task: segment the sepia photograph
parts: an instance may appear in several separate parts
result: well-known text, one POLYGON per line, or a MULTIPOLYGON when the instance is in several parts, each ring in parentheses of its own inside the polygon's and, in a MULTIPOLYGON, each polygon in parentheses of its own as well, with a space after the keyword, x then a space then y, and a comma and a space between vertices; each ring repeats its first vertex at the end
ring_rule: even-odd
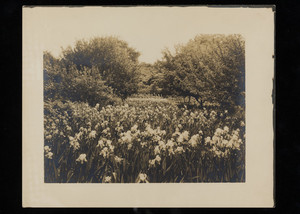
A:
MULTIPOLYGON (((28 69, 26 81, 39 81, 38 88, 40 108, 35 112, 39 114, 39 143, 34 147, 39 153, 39 177, 37 181, 45 185, 74 184, 81 188, 80 184, 96 185, 106 191, 118 188, 113 184, 127 184, 119 188, 127 188, 129 184, 135 184, 134 188, 145 188, 153 184, 165 184, 167 189, 168 184, 188 185, 186 184, 246 185, 253 184, 253 179, 260 170, 253 173, 254 164, 268 164, 270 171, 272 166, 272 156, 266 156, 267 162, 261 161, 262 150, 271 155, 272 150, 264 150, 263 147, 270 148, 272 142, 268 140, 259 144, 264 138, 257 139, 258 135, 252 130, 264 123, 253 123, 257 117, 269 124, 272 120, 270 114, 260 108, 267 107, 271 111, 269 97, 266 104, 260 103, 253 108, 248 105, 264 100, 252 93, 268 97, 270 83, 254 76, 257 69, 252 65, 260 65, 247 55, 247 50, 253 53, 253 47, 261 50, 264 46, 256 46, 256 39, 250 32, 260 31, 260 24, 254 28, 251 22, 258 23, 262 18, 255 11, 267 14, 266 23, 271 23, 272 17, 267 9, 186 7, 73 7, 42 7, 24 8, 23 22, 28 24, 23 36, 28 48, 27 55, 32 59, 42 60, 34 67, 37 72, 28 69), (250 90, 247 81, 251 81, 251 89, 261 87, 261 91, 250 90), (257 114, 249 120, 246 111, 257 114), (254 145, 260 145, 255 152, 253 152, 254 145), (39 51, 35 51, 31 44, 35 45, 39 51), (256 17, 252 21, 249 17, 256 17)), ((268 55, 274 50, 265 48, 268 52, 260 51, 253 54, 268 55)), ((269 66, 270 72, 266 72, 264 78, 271 81, 272 71, 269 66)), ((237 186, 230 189, 239 188, 241 190, 247 186, 237 186)), ((206 190, 209 198, 212 191, 206 190)), ((29 169, 32 176, 35 169, 29 169)))
MULTIPOLYGON (((57 58, 49 50, 45 50, 43 57, 44 87, 44 118, 45 182, 123 183, 174 182, 245 182, 245 41, 241 35, 206 34, 184 35, 187 42, 173 45, 172 50, 163 47, 176 35, 169 34, 159 41, 161 53, 152 51, 137 43, 132 45, 121 37, 104 35, 110 33, 100 30, 98 36, 76 40, 74 45, 63 49, 57 58), (139 45, 144 49, 138 50, 139 45)), ((143 39, 149 40, 154 36, 146 33, 143 39)), ((154 31, 153 34, 163 33, 154 31)))

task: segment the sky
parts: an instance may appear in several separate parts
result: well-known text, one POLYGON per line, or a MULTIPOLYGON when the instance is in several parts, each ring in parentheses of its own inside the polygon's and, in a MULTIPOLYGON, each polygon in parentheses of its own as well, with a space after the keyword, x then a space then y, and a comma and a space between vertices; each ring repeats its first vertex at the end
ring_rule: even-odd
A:
POLYGON ((175 44, 183 44, 187 42, 198 34, 223 33, 239 33, 236 26, 247 23, 245 20, 233 19, 232 15, 236 12, 242 12, 239 10, 234 10, 230 12, 226 10, 202 7, 37 7, 30 10, 30 16, 23 17, 27 23, 34 25, 39 29, 39 35, 43 49, 49 51, 55 56, 59 56, 62 49, 68 46, 73 46, 75 41, 79 39, 88 39, 97 36, 115 36, 128 42, 129 46, 134 48, 141 53, 139 60, 143 62, 152 63, 161 58, 161 51, 165 48, 169 48, 172 52, 175 44))

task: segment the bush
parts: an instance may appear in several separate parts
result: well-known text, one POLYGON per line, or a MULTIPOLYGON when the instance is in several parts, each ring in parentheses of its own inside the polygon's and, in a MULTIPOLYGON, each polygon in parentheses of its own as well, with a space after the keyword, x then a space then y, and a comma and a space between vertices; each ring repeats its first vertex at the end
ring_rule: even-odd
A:
POLYGON ((82 71, 84 67, 91 69, 94 67, 97 74, 101 75, 102 79, 105 81, 105 85, 110 86, 113 90, 115 94, 124 100, 132 94, 137 92, 138 88, 137 83, 138 85, 138 57, 141 54, 129 46, 126 42, 114 37, 96 37, 87 41, 83 40, 78 40, 73 48, 70 47, 62 51, 62 62, 66 68, 75 65, 78 70, 82 71))
POLYGON ((109 104, 114 104, 118 99, 115 97, 111 88, 105 85, 100 76, 91 75, 91 69, 86 69, 81 75, 69 76, 66 77, 66 81, 63 82, 63 90, 61 91, 63 99, 68 99, 73 102, 75 101, 86 102, 91 106, 95 106, 98 102, 101 106, 105 106, 109 104))
POLYGON ((102 106, 118 102, 118 100, 114 94, 112 88, 106 85, 99 73, 97 68, 94 67, 90 68, 84 67, 80 70, 77 69, 76 66, 71 66, 67 69, 61 65, 59 60, 53 58, 49 53, 44 53, 44 100, 62 100, 66 101, 68 100, 72 101, 85 102, 94 107, 98 103, 102 106))

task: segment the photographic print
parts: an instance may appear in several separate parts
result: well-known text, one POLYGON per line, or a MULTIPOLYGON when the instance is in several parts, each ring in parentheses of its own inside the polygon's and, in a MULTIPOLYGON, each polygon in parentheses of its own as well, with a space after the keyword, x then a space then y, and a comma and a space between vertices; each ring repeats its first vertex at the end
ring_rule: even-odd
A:
MULTIPOLYGON (((154 204, 175 205, 175 195, 189 196, 191 205, 197 204, 196 190, 211 198, 217 190, 232 193, 234 199, 238 190, 248 194, 258 178, 255 173, 261 173, 259 165, 272 168, 270 155, 272 143, 267 137, 258 137, 263 133, 267 136, 269 129, 257 128, 273 120, 264 108, 270 109, 270 98, 266 99, 268 104, 259 103, 269 96, 270 67, 266 68, 267 73, 261 71, 258 54, 268 57, 273 53, 268 42, 258 40, 255 32, 266 33, 269 39, 270 33, 262 29, 272 20, 268 9, 184 7, 42 7, 24 8, 24 40, 26 57, 40 60, 39 64, 31 63, 24 58, 25 80, 25 91, 33 97, 39 97, 38 105, 32 105, 31 112, 39 116, 35 123, 26 114, 28 127, 37 127, 35 147, 24 144, 24 165, 29 167, 30 157, 38 160, 33 168, 25 168, 24 180, 37 175, 35 182, 41 183, 45 191, 66 189, 59 197, 74 190, 94 194, 98 191, 108 193, 107 198, 100 203, 91 201, 91 205, 109 205, 115 191, 119 192, 120 205, 126 206, 135 202, 125 203, 124 194, 137 196, 143 192, 147 195, 142 205, 154 200, 154 192, 159 195, 154 204), (30 89, 29 82, 36 82, 36 90, 30 89), (158 199, 168 194, 168 202, 158 199), (169 195, 176 190, 177 194, 169 195)), ((60 200, 50 193, 42 200, 44 204, 57 204, 46 198, 60 200)), ((218 205, 227 206, 232 203, 230 197, 218 205)), ((30 192, 36 192, 38 187, 32 186, 30 192)), ((267 188, 273 183, 266 184, 263 179, 262 184, 267 188)), ((200 206, 215 206, 205 202, 200 206)))
MULTIPOLYGON (((136 34, 127 33, 126 22, 122 28, 116 28, 117 35, 104 36, 111 33, 102 29, 99 23, 99 33, 94 28, 90 30, 99 34, 91 38, 81 38, 72 45, 62 50, 58 57, 53 56, 49 50, 45 50, 43 57, 44 85, 44 118, 45 156, 44 160, 45 182, 124 183, 213 182, 245 182, 245 41, 241 35, 207 34, 198 34, 196 28, 193 33, 182 36, 182 40, 186 42, 180 44, 174 43, 171 50, 164 47, 179 35, 167 33, 169 28, 174 31, 179 30, 177 25, 166 26, 166 32, 159 32, 153 29, 151 33, 143 31, 138 34, 144 42, 135 42, 136 34), (143 44, 158 34, 162 34, 159 43, 162 50, 147 50, 148 46, 143 44), (125 34, 133 43, 132 45, 121 36, 125 34), (142 57, 144 53, 148 58, 142 57)), ((130 27, 138 28, 138 23, 129 23, 130 27)), ((98 18, 90 21, 101 20, 101 12, 98 18)))

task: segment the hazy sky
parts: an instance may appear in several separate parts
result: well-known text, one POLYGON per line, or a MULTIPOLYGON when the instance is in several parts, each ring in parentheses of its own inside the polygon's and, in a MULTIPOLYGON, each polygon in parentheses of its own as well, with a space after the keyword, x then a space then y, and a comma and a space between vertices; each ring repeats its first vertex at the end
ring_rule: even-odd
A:
POLYGON ((243 20, 235 19, 231 15, 236 11, 230 11, 219 9, 209 9, 205 7, 159 7, 130 7, 126 8, 94 7, 38 7, 31 10, 31 16, 27 19, 28 23, 35 23, 40 31, 38 36, 42 36, 42 45, 44 49, 50 51, 53 55, 58 56, 61 52, 61 47, 65 48, 69 45, 73 46, 75 41, 82 38, 88 39, 94 36, 117 36, 121 39, 127 41, 129 45, 137 50, 142 54, 138 60, 151 63, 161 58, 161 52, 166 46, 172 50, 175 44, 184 43, 193 38, 198 34, 205 33, 238 33, 235 25, 240 25, 243 20))

